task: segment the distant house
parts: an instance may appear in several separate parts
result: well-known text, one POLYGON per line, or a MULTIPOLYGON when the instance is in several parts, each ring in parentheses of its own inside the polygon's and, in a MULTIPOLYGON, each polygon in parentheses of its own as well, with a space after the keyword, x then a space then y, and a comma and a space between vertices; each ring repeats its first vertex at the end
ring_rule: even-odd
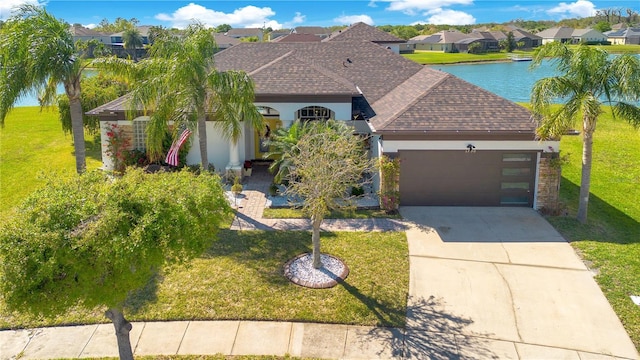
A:
POLYGON ((444 30, 431 35, 424 35, 411 38, 408 42, 409 44, 413 44, 415 50, 438 51, 447 53, 452 52, 459 52, 461 46, 466 50, 470 44, 475 41, 479 41, 478 37, 463 33, 457 30, 444 30))
POLYGON ((274 30, 269 33, 267 41, 272 41, 278 38, 292 33, 293 30, 291 29, 277 29, 279 30, 274 30))
POLYGON ((523 44, 522 48, 529 49, 533 48, 538 47, 542 44, 542 39, 540 36, 530 33, 525 30, 513 25, 509 25, 507 29, 513 33, 515 42, 523 44))
POLYGON ((573 35, 574 29, 569 27, 555 27, 553 28, 547 29, 537 33, 536 35, 542 38, 542 44, 546 44, 552 42, 571 43, 573 40, 573 35))
POLYGON ((621 29, 609 31, 604 33, 606 36, 608 41, 616 45, 640 45, 640 28, 621 28, 621 29))
POLYGON ((233 28, 223 35, 238 39, 253 37, 257 37, 260 42, 264 41, 263 40, 263 29, 259 28, 233 28))
POLYGON ((405 44, 406 41, 386 32, 362 22, 358 22, 344 29, 333 32, 330 36, 321 41, 328 42, 354 41, 369 41, 382 46, 392 51, 397 54, 400 53, 400 44, 405 44))
POLYGON ((219 33, 214 33, 214 38, 217 46, 219 50, 223 50, 235 45, 239 44, 241 42, 239 39, 230 37, 226 35, 219 33))
POLYGON ((97 40, 105 45, 110 44, 110 36, 107 34, 101 33, 91 29, 85 27, 80 25, 75 25, 70 27, 70 31, 73 36, 74 42, 81 41, 86 42, 92 40, 97 40))
MULTIPOLYGON (((124 31, 116 33, 110 35, 110 40, 111 50, 114 55, 119 56, 128 56, 127 52, 124 48, 124 44, 123 37, 124 31)), ((137 26, 136 28, 141 35, 143 47, 135 50, 137 57, 142 57, 146 55, 146 50, 145 46, 150 45, 149 36, 149 31, 152 26, 137 26)))
POLYGON ((317 26, 301 26, 294 28, 291 32, 291 33, 300 34, 310 34, 315 35, 321 38, 322 39, 329 37, 331 33, 331 31, 326 28, 317 26))
POLYGON ((607 40, 607 37, 601 32, 594 29, 575 29, 572 35, 572 43, 601 43, 607 40))
POLYGON ((304 34, 292 33, 290 34, 278 37, 275 39, 271 41, 273 42, 319 42, 323 39, 318 36, 313 34, 304 34))

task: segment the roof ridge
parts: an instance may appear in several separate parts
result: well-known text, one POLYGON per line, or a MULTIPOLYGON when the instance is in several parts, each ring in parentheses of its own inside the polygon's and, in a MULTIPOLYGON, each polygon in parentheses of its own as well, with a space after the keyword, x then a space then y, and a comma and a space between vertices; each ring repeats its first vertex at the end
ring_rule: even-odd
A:
MULTIPOLYGON (((396 92, 401 92, 405 86, 414 86, 421 90, 412 92, 414 95, 411 101, 403 102, 403 106, 395 110, 383 123, 379 124, 376 128, 378 130, 382 129, 392 122, 401 114, 405 112, 440 84, 448 78, 453 77, 452 75, 444 72, 439 71, 440 78, 435 83, 429 84, 428 82, 420 81, 416 78, 423 73, 439 73, 435 70, 425 67, 407 79, 401 84, 374 103, 372 106, 375 110, 376 103, 383 101, 388 97, 393 97, 396 92)), ((396 102, 397 105, 400 102, 396 102)))
POLYGON ((285 58, 289 57, 294 54, 294 50, 289 50, 289 51, 273 60, 271 62, 267 63, 264 65, 259 67, 252 71, 248 73, 249 76, 253 75, 269 67, 285 58))

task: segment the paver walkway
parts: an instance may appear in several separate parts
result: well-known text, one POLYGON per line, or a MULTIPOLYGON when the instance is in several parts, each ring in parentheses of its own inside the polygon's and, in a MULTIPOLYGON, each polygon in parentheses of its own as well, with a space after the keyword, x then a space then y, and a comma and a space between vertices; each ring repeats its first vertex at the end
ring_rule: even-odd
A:
MULTIPOLYGON (((597 285, 571 248, 547 222, 531 209, 461 208, 400 208, 405 220, 376 219, 329 221, 323 230, 365 231, 406 230, 409 243, 410 267, 410 290, 406 329, 286 322, 226 321, 186 321, 134 323, 130 338, 135 355, 214 355, 265 355, 344 359, 562 359, 591 360, 638 359, 638 353, 597 285)), ((118 356, 113 327, 109 324, 0 331, 0 359, 43 359, 118 356)), ((270 180, 267 174, 254 170, 254 175, 246 185, 233 226, 237 230, 260 229, 270 230, 309 229, 309 224, 302 220, 262 219, 262 213, 270 180)))

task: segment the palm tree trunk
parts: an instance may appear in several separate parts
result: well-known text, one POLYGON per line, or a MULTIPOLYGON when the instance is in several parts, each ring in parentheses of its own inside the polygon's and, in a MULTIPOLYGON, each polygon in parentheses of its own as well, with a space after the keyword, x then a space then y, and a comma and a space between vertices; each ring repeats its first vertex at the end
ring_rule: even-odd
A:
POLYGON ((323 218, 312 217, 312 240, 313 248, 312 252, 313 262, 314 269, 318 269, 322 267, 321 255, 320 246, 320 226, 322 222, 323 218))
POLYGON ((75 155, 76 163, 76 169, 78 174, 82 174, 86 169, 86 156, 82 108, 80 98, 80 82, 79 77, 73 83, 65 84, 65 89, 69 100, 71 121, 75 155))
POLYGON ((133 356, 129 333, 130 333, 132 327, 131 323, 126 320, 121 310, 116 308, 112 308, 106 311, 105 316, 113 322, 115 329, 117 340, 119 354, 120 360, 133 360, 133 356))
POLYGON ((203 113, 198 115, 197 122, 198 126, 199 146, 201 158, 201 166, 203 170, 207 170, 209 162, 208 161, 207 146, 206 123, 206 115, 207 114, 203 113))
POLYGON ((579 197, 579 206, 577 214, 577 219, 583 224, 587 222, 587 217, 590 187, 590 178, 592 163, 593 139, 593 133, 594 129, 590 128, 586 128, 583 133, 583 147, 581 181, 579 197))

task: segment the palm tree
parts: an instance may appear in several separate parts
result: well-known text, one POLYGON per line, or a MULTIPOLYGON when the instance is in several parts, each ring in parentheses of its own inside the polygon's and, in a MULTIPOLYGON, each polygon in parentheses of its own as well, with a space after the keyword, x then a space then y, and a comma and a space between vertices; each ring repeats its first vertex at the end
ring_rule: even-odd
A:
POLYGON ((612 105, 613 115, 625 119, 635 126, 640 126, 640 108, 636 105, 640 97, 640 59, 632 55, 609 56, 607 52, 601 49, 585 45, 581 45, 574 49, 555 41, 539 48, 534 53, 532 66, 537 66, 547 57, 551 57, 561 75, 538 80, 534 85, 531 97, 532 110, 539 122, 537 132, 541 139, 559 138, 580 119, 583 141, 582 168, 581 181, 577 219, 582 223, 586 223, 589 196, 593 138, 598 117, 603 111, 602 106, 605 102, 612 105), (556 106, 551 105, 554 100, 562 100, 563 104, 556 106))
POLYGON ((123 47, 130 52, 130 56, 132 57, 133 61, 137 61, 137 49, 142 48, 143 44, 143 40, 141 35, 138 29, 134 25, 124 31, 122 37, 123 43, 123 47))
POLYGON ((83 116, 80 98, 81 92, 80 80, 83 67, 67 23, 57 19, 42 8, 31 5, 23 5, 0 29, 0 124, 4 126, 4 120, 19 98, 32 91, 41 91, 41 106, 50 105, 56 100, 57 84, 63 84, 69 100, 77 172, 82 173, 86 170, 83 116))
POLYGON ((182 124, 197 125, 202 169, 208 169, 206 121, 208 115, 226 138, 235 143, 240 139, 245 122, 257 128, 263 128, 263 118, 253 103, 255 96, 253 82, 244 72, 238 71, 219 72, 215 69, 213 56, 217 48, 212 31, 199 24, 194 24, 187 28, 183 37, 179 39, 169 34, 157 38, 149 50, 149 57, 137 63, 122 59, 112 58, 97 59, 94 64, 130 78, 133 82, 130 97, 134 108, 139 105, 148 110, 153 110, 147 130, 147 153, 152 160, 162 158, 162 141, 167 130, 169 120, 175 121, 175 130, 182 124))
POLYGON ((297 119, 288 129, 280 128, 274 131, 271 139, 267 140, 267 144, 272 150, 262 156, 266 159, 274 159, 269 168, 269 172, 274 173, 274 183, 279 184, 287 177, 292 167, 291 157, 295 152, 295 147, 302 136, 305 132, 305 124, 297 119))

